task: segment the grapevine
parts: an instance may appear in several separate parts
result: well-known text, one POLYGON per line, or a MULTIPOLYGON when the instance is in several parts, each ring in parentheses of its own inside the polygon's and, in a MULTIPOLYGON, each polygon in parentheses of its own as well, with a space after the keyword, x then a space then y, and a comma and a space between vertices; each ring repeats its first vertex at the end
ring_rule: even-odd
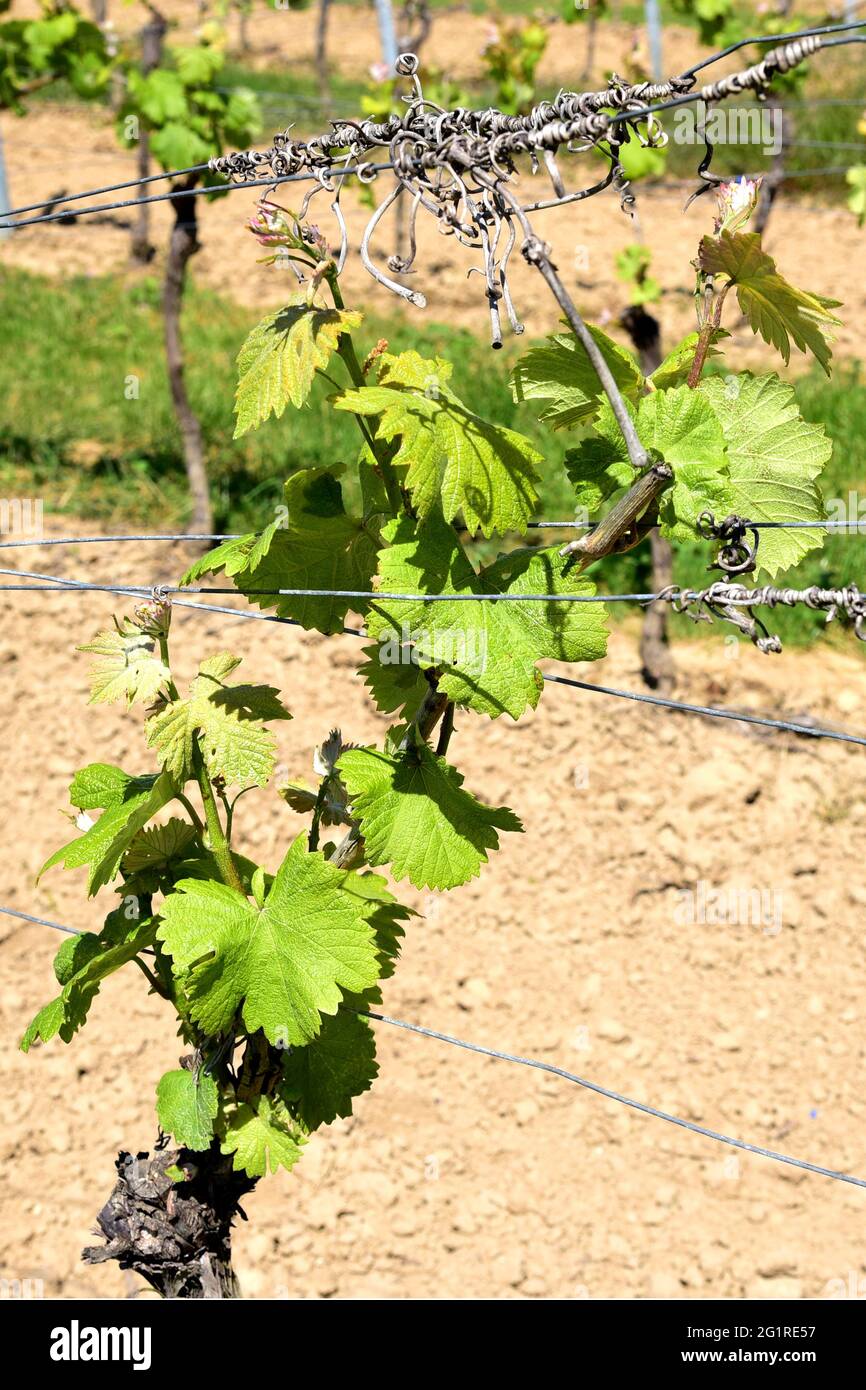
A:
MULTIPOLYGON (((838 302, 793 286, 748 225, 760 192, 757 181, 717 182, 704 166, 700 192, 716 183, 718 215, 694 251, 696 327, 650 374, 598 327, 584 323, 534 222, 537 213, 614 187, 627 213, 635 200, 619 154, 628 141, 659 148, 665 133, 651 106, 766 88, 822 46, 815 35, 781 44, 741 73, 698 89, 694 73, 660 84, 612 82, 600 93, 565 93, 525 115, 438 109, 424 97, 412 54, 399 61, 415 90, 401 116, 341 123, 313 142, 278 136, 270 150, 213 157, 210 171, 242 181, 311 172, 313 189, 296 211, 265 195, 249 227, 270 260, 292 267, 298 288, 253 330, 238 353, 236 438, 307 402, 317 377, 331 385, 330 406, 357 422, 356 458, 291 474, 278 515, 264 530, 227 540, 188 568, 182 587, 221 573, 251 605, 325 635, 340 631, 350 611, 361 616, 368 641, 357 671, 377 709, 393 722, 381 746, 357 746, 335 727, 313 753, 314 780, 277 782, 275 726, 291 719, 291 695, 247 681, 231 651, 204 651, 190 683, 176 679, 170 595, 138 603, 80 648, 90 657, 91 704, 120 703, 143 714, 143 756, 125 768, 94 762, 75 773, 68 793, 78 832, 43 865, 86 871, 87 894, 112 901, 101 928, 63 941, 54 965, 60 992, 33 1018, 21 1046, 73 1040, 104 980, 131 962, 174 1016, 184 1055, 155 1086, 159 1140, 151 1155, 119 1158, 117 1184, 98 1220, 106 1242, 85 1252, 89 1260, 117 1259, 167 1296, 234 1296, 230 1233, 244 1197, 267 1173, 295 1167, 317 1129, 351 1113, 378 1073, 370 1021, 415 916, 399 889, 454 891, 479 875, 504 838, 523 832, 517 811, 483 803, 452 760, 452 744, 471 719, 519 718, 538 704, 544 685, 541 661, 592 662, 606 655, 607 614, 593 566, 659 532, 673 541, 712 535, 737 549, 749 527, 770 523, 735 572, 761 576, 760 588, 721 582, 699 595, 665 594, 674 605, 736 622, 766 651, 775 650, 751 609, 796 601, 772 583, 822 541, 825 512, 818 481, 832 450, 823 428, 801 418, 792 389, 778 374, 721 371, 732 303, 787 366, 795 348, 829 371, 838 302), (374 156, 386 152, 396 183, 372 215, 359 251, 371 275, 419 308, 424 295, 402 283, 414 268, 416 216, 427 215, 479 257, 494 347, 502 345, 500 306, 519 333, 507 261, 517 250, 545 282, 564 317, 563 329, 521 355, 510 377, 515 400, 534 404, 551 431, 580 429, 565 459, 575 504, 597 520, 591 531, 561 547, 505 546, 509 535, 526 536, 537 508, 542 456, 523 434, 485 419, 466 407, 450 363, 365 338, 363 313, 344 303, 340 275, 350 248, 339 196, 349 166, 371 179, 374 156), (238 798, 275 794, 308 820, 277 866, 258 863, 243 850, 238 798), (398 190, 411 198, 410 254, 378 267, 370 243, 398 190), (557 160, 595 150, 609 163, 602 181, 569 193, 557 160), (550 179, 550 195, 522 202, 516 188, 527 158, 550 179), (336 245, 307 214, 323 193, 335 218, 336 245), (473 538, 504 543, 495 559, 477 562, 473 538)), ((811 605, 848 615, 860 636, 866 605, 855 591, 811 591, 811 605)))

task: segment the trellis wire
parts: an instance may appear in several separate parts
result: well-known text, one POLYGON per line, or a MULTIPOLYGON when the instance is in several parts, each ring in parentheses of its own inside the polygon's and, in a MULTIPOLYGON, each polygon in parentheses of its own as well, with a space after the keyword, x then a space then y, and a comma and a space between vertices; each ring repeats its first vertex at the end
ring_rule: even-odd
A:
MULTIPOLYGON (((3 211, 3 217, 17 217, 23 213, 31 213, 41 207, 55 208, 63 204, 79 202, 86 197, 95 197, 129 188, 139 188, 145 184, 207 171, 207 164, 193 164, 185 170, 173 170, 160 174, 150 174, 143 178, 132 178, 120 183, 107 183, 99 188, 90 188, 81 193, 59 193, 38 203, 29 203, 22 207, 10 207, 3 211)), ((858 150, 866 154, 866 143, 861 140, 793 140, 785 141, 785 150, 858 150)), ((841 171, 842 165, 812 170, 792 170, 785 172, 785 178, 812 178, 824 174, 836 174, 841 171)), ((124 150, 90 150, 87 158, 104 158, 118 161, 125 156, 124 150)), ((17 152, 30 154, 53 153, 53 145, 16 145, 17 152)), ((679 186, 688 181, 658 181, 649 176, 644 187, 650 189, 679 186)), ((828 101, 824 103, 805 101, 802 106, 821 105, 863 107, 862 101, 828 101)), ((196 191, 200 193, 224 193, 234 185, 215 183, 196 191)), ((60 215, 68 221, 99 208, 80 208, 60 215)), ((39 164, 40 172, 51 170, 68 170, 68 160, 57 164, 39 164)), ((112 211, 119 206, 134 207, 144 199, 132 199, 129 203, 115 204, 100 210, 112 211)), ((193 190, 175 189, 166 197, 184 197, 193 190)), ((349 117, 335 117, 336 124, 345 124, 349 117)), ((29 227, 33 222, 17 222, 17 227, 29 227)), ((759 178, 757 173, 744 175, 745 178, 759 178)), ((254 188, 253 183, 246 183, 246 188, 254 188)))
MULTIPOLYGON (((660 593, 606 594, 587 595, 538 593, 457 593, 451 594, 395 593, 386 591, 303 588, 282 588, 278 589, 245 589, 243 597, 281 597, 353 599, 386 602, 438 603, 443 602, 543 602, 587 603, 624 602, 650 603, 664 596, 660 593)), ((222 595, 238 595, 238 588, 219 586, 128 585, 64 581, 32 585, 0 584, 0 592, 61 593, 73 591, 114 593, 123 596, 159 599, 177 594, 222 595)), ((0 574, 13 572, 0 569, 0 574)))
MULTIPOLYGON (((746 1152, 858 1187, 866 1187, 866 1180, 738 1139, 687 1120, 615 1091, 548 1062, 476 1044, 430 1028, 386 1015, 340 1005, 346 1011, 374 1022, 382 1023, 489 1058, 523 1066, 548 1073, 643 1114, 659 1119, 695 1134, 746 1152)), ((0 905, 0 913, 34 924, 43 925, 71 935, 84 934, 76 929, 0 905)))
POLYGON ((768 585, 756 590, 746 590, 739 583, 733 586, 718 582, 703 590, 685 589, 673 583, 658 591, 638 593, 600 593, 502 592, 498 591, 434 593, 304 587, 271 588, 238 590, 236 586, 200 586, 192 585, 99 583, 69 579, 37 572, 0 568, 0 575, 20 576, 45 582, 34 584, 0 584, 0 592, 62 593, 69 592, 105 592, 124 596, 165 600, 175 595, 236 596, 239 592, 246 598, 278 597, 361 600, 371 604, 392 602, 429 603, 551 603, 584 604, 669 602, 680 612, 686 611, 685 605, 727 602, 750 608, 757 606, 793 606, 802 603, 814 610, 826 609, 832 618, 840 607, 851 618, 851 603, 855 604, 859 636, 864 598, 853 584, 828 591, 812 585, 803 590, 778 589, 768 585))
POLYGON ((775 719, 720 707, 714 707, 678 701, 647 693, 620 689, 581 681, 576 678, 544 673, 542 678, 547 682, 559 684, 582 690, 683 712, 760 726, 791 733, 842 742, 866 747, 866 738, 819 725, 809 725, 787 720, 775 719))
MULTIPOLYGON (((3 212, 3 216, 10 217, 58 203, 69 203, 89 197, 122 190, 131 187, 138 187, 158 181, 207 171, 208 165, 206 163, 167 173, 157 173, 126 181, 100 187, 96 189, 48 199, 41 202, 3 212)), ((112 152, 97 152, 109 157, 123 157, 123 150, 116 153, 112 152)), ((35 150, 39 147, 28 147, 35 150)))
MULTIPOLYGON (((544 681, 680 712, 754 725, 815 738, 866 746, 866 738, 820 725, 801 724, 795 721, 775 719, 720 707, 704 706, 653 695, 590 683, 550 673, 541 673, 544 681)), ((302 628, 303 624, 296 620, 275 615, 254 613, 248 610, 198 603, 190 600, 172 599, 172 605, 195 611, 302 628)), ((153 588, 128 591, 100 585, 99 592, 119 592, 124 596, 147 598, 153 595, 153 588)), ((50 592, 77 592, 80 588, 91 589, 80 581, 66 580, 50 592)), ((370 635, 364 630, 343 626, 339 633, 367 640, 370 635)), ((33 592, 41 591, 35 586, 33 592)))
MULTIPOLYGON (((129 199, 77 209, 69 212, 52 213, 33 218, 22 219, 10 222, 0 222, 0 230, 71 219, 91 214, 117 210, 181 198, 221 194, 244 189, 263 187, 271 188, 287 183, 317 181, 317 176, 312 173, 297 173, 249 181, 243 184, 230 183, 198 186, 191 189, 177 190, 136 199, 129 199)), ((360 173, 373 172, 377 173, 394 167, 389 161, 361 166, 360 173)), ((359 167, 347 167, 330 171, 330 177, 340 178, 359 174, 359 167)), ((128 186, 137 186, 139 180, 132 180, 128 186)))
MULTIPOLYGON (((48 546, 144 542, 171 542, 176 543, 210 541, 221 542, 244 539, 245 533, 144 533, 81 537, 37 538, 0 542, 0 549, 48 546)), ((818 529, 837 530, 866 536, 866 517, 857 521, 747 521, 747 529, 818 529)), ((593 529, 597 523, 557 520, 539 520, 526 522, 527 529, 593 529)))
POLYGON ((162 542, 190 542, 213 541, 223 542, 228 540, 241 539, 245 533, 147 533, 83 537, 29 538, 25 540, 0 542, 0 549, 75 544, 92 544, 157 541, 162 542))
POLYGON ((863 26, 864 20, 855 20, 800 30, 773 36, 761 35, 739 40, 718 51, 680 74, 682 78, 695 76, 698 72, 747 46, 765 44, 778 44, 808 37, 815 37, 852 30, 863 26))
POLYGON ((67 934, 77 936, 82 934, 80 930, 7 907, 0 905, 0 913, 17 918, 32 924, 43 925, 67 934))
MULTIPOLYGON (((859 20, 837 25, 822 26, 792 32, 790 36, 757 36, 721 51, 666 84, 657 84, 670 90, 694 81, 696 73, 728 53, 745 46, 771 43, 773 48, 766 61, 779 63, 778 53, 789 44, 792 53, 798 44, 807 46, 801 56, 808 56, 820 46, 824 48, 856 42, 865 42, 864 38, 845 32, 866 26, 866 21, 859 20), (835 38, 826 36, 834 34, 841 35, 835 38)), ((640 107, 630 107, 603 118, 606 128, 623 121, 634 122, 694 101, 717 99, 742 88, 732 85, 733 78, 722 78, 719 87, 726 89, 717 94, 712 91, 714 83, 697 91, 675 97, 670 100, 640 107)), ((107 204, 81 209, 74 214, 62 213, 52 213, 36 218, 23 219, 18 221, 0 223, 3 228, 32 225, 36 223, 68 219, 70 215, 79 216, 147 203, 168 200, 178 197, 196 195, 213 191, 207 188, 198 188, 190 190, 174 190, 170 193, 154 195, 150 198, 125 200, 115 204, 107 204)), ((252 168, 254 162, 267 163, 265 156, 244 155, 223 157, 210 161, 210 167, 216 170, 224 167, 233 174, 240 170, 240 160, 246 159, 252 168)), ((300 176, 293 173, 281 173, 268 180, 245 179, 243 183, 226 185, 223 192, 233 187, 268 187, 300 176)), ((334 168, 332 159, 318 161, 317 167, 331 177, 341 177, 359 171, 355 168, 334 168)), ((400 182, 404 183, 410 167, 424 173, 424 160, 414 158, 402 161, 400 182)), ((737 75, 737 81, 758 70, 763 65, 758 65, 746 73, 737 75)), ((509 130, 517 130, 521 118, 513 118, 509 130)), ((162 176, 157 175, 152 177, 178 177, 181 171, 171 171, 162 176)), ((640 91, 653 91, 653 84, 641 84, 640 91)), ((361 132, 361 124, 348 122, 344 124, 361 132)), ((565 143, 577 137, 577 131, 569 137, 565 137, 565 143)), ((137 181, 131 179, 127 186, 137 186, 137 181)), ((7 216, 16 217, 16 209, 7 216)), ((192 166, 192 172, 199 172, 196 166, 192 166)), ((599 131, 598 138, 604 138, 603 132, 599 131)), ((76 198, 87 196, 79 194, 71 197, 76 198)), ((309 142, 305 142, 304 148, 310 148, 309 142)), ((794 63, 802 59, 792 58, 794 63)), ((751 89, 747 81, 745 89, 751 89)), ((556 143, 564 143, 560 138, 556 143)), ((392 163, 384 167, 394 167, 392 163)), ((552 103, 546 106, 552 109, 552 103)), ((554 183, 559 179, 557 174, 554 183)), ((335 122, 335 132, 338 127, 335 122)), ((72 198, 63 200, 69 202, 72 198)), ((451 113, 452 117, 458 113, 451 113)))
MULTIPOLYGON (((866 535, 866 518, 856 521, 753 521, 749 520, 745 523, 747 529, 753 530, 776 529, 815 529, 838 530, 852 534, 866 535)), ((528 527, 534 529, 592 529, 596 523, 588 523, 573 521, 552 521, 542 520, 527 523, 528 527)))

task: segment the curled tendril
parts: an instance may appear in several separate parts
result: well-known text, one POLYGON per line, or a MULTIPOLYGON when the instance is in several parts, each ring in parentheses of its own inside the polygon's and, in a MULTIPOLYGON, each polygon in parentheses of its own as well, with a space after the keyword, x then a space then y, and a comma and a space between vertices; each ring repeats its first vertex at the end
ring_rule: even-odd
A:
MULTIPOLYGON (((314 196, 324 191, 333 195, 331 208, 340 230, 337 270, 344 268, 349 250, 348 230, 338 202, 343 180, 350 171, 365 185, 377 179, 376 157, 386 156, 395 176, 395 187, 371 214, 360 243, 361 262, 382 287, 421 308, 426 297, 391 278, 411 271, 417 256, 416 220, 420 209, 436 218, 439 231, 478 253, 490 312, 493 346, 501 346, 500 300, 514 332, 523 331, 508 286, 508 267, 518 224, 525 238, 532 236, 524 215, 582 200, 613 186, 624 212, 630 215, 637 201, 620 159, 620 149, 634 135, 644 148, 661 149, 669 142, 667 133, 648 104, 696 98, 709 104, 745 90, 761 94, 775 74, 788 71, 822 46, 819 38, 805 37, 771 49, 758 64, 697 89, 696 73, 685 73, 663 82, 632 83, 614 74, 604 89, 580 93, 560 91, 552 101, 540 101, 527 114, 515 115, 492 108, 444 108, 424 96, 416 54, 402 53, 396 61, 397 77, 411 80, 411 91, 402 97, 402 110, 381 120, 335 120, 326 132, 308 141, 293 139, 290 127, 275 136, 270 150, 240 152, 210 160, 210 169, 237 181, 256 181, 269 171, 277 178, 309 174, 316 182, 304 199, 297 221, 304 222, 314 196), (373 237, 396 209, 401 189, 411 196, 408 255, 397 251, 384 259, 389 274, 375 263, 371 248, 373 237), (569 190, 556 157, 561 152, 576 155, 598 149, 612 164, 605 178, 586 187, 569 190), (547 176, 551 196, 522 202, 513 194, 521 157, 529 157, 533 175, 547 176), (504 236, 506 250, 500 260, 498 248, 504 236)), ((722 562, 736 553, 734 567, 721 563, 727 573, 746 573, 750 550, 744 541, 731 538, 720 556, 722 562)), ((708 171, 713 146, 706 138, 706 154, 699 170, 703 188, 717 180, 708 171)))

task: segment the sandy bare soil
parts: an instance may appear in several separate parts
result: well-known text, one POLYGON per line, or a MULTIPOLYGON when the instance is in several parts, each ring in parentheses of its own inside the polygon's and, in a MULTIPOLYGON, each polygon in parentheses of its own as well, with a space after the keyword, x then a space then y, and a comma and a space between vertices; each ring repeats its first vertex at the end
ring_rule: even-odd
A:
MULTIPOLYGON (((460 717, 452 752, 474 792, 521 813, 527 834, 511 837, 480 880, 450 895, 409 895, 426 917, 413 926, 385 1004, 393 1015, 555 1063, 678 1115, 831 1167, 866 1176, 863 1013, 865 890, 853 850, 866 832, 861 749, 756 732, 548 686, 539 711, 517 723, 460 717), (762 893, 762 916, 727 911, 721 924, 687 921, 684 892, 762 893)), ((379 1025, 380 1078, 353 1118, 314 1139, 295 1175, 270 1178, 248 1204, 251 1220, 237 1234, 237 1259, 247 1296, 599 1297, 824 1296, 864 1276, 863 1191, 726 1149, 539 1073, 481 1058, 379 1025)), ((114 1151, 153 1142, 153 1085, 178 1054, 170 1020, 130 970, 106 984, 84 1033, 68 1048, 58 1042, 23 1057, 14 1046, 31 1014, 54 992, 50 961, 59 939, 47 929, 0 917, 4 1071, 7 1076, 1 1173, 0 1273, 44 1279, 46 1294, 102 1296, 134 1290, 112 1266, 88 1270, 77 1261, 111 1183, 114 1151)), ((69 833, 63 812, 70 773, 89 759, 112 760, 133 771, 147 768, 137 716, 85 707, 87 658, 72 650, 110 616, 113 600, 92 593, 85 598, 20 595, 4 606, 0 653, 7 727, 0 902, 85 929, 101 921, 101 907, 86 905, 79 876, 56 870, 34 887, 38 865, 69 833)), ((355 641, 177 611, 175 645, 185 675, 201 655, 228 645, 244 656, 247 677, 280 685, 296 718, 279 733, 286 766, 305 775, 312 747, 336 721, 353 740, 381 739, 384 729, 354 675, 355 641)), ((684 698, 805 716, 866 731, 866 670, 846 652, 766 657, 715 637, 677 650, 684 698)), ((94 578, 167 580, 181 562, 108 547, 29 552, 27 567, 94 578)), ((297 821, 273 793, 249 799, 239 825, 244 847, 273 868, 297 821)), ((640 681, 632 632, 620 629, 590 679, 636 688, 640 681)))
MULTIPOLYGON (((242 57, 246 65, 272 69, 283 62, 301 70, 314 71, 318 5, 312 4, 303 11, 259 6, 248 18, 245 28, 248 46, 242 57)), ((456 81, 479 76, 483 69, 481 52, 494 31, 495 4, 490 4, 491 17, 471 14, 457 7, 434 11, 430 33, 422 52, 424 61, 456 81)), ((382 59, 381 42, 373 6, 334 4, 331 10, 328 27, 327 58, 331 71, 364 78, 382 59)), ((580 22, 570 26, 553 16, 550 25, 551 38, 538 68, 539 81, 570 86, 583 74, 587 56, 587 27, 580 22)), ((592 74, 624 69, 636 43, 644 45, 635 56, 645 63, 648 58, 642 32, 627 24, 609 23, 598 27, 592 74)), ((207 21, 206 7, 193 0, 161 0, 158 8, 171 24, 168 43, 192 42, 203 20, 207 21)), ((698 44, 692 27, 664 26, 664 58, 671 71, 682 69, 706 51, 698 44)), ((110 20, 120 37, 135 36, 150 17, 144 4, 109 2, 110 20)), ((228 24, 230 52, 240 55, 241 29, 237 15, 228 24)), ((39 14, 38 0, 16 0, 15 15, 39 14)), ((398 43, 405 37, 398 28, 398 43)), ((506 25, 515 21, 505 15, 506 25)), ((808 4, 799 11, 809 12, 808 4)))

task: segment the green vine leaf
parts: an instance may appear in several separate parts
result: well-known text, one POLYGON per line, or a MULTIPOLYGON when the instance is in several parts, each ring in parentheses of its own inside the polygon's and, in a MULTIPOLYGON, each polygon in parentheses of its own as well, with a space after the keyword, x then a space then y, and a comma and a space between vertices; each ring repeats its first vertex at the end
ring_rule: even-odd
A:
MULTIPOLYGON (((822 521, 826 513, 816 480, 831 457, 833 446, 823 427, 802 420, 793 388, 774 374, 758 377, 748 373, 725 379, 709 377, 700 384, 699 391, 709 400, 722 426, 726 438, 730 476, 733 490, 733 510, 754 521, 822 521)), ((822 545, 826 533, 820 529, 782 529, 762 530, 758 553, 758 569, 773 579, 780 572, 798 563, 806 553, 822 545)))
POLYGON ((266 784, 276 765, 276 744, 273 734, 264 727, 264 721, 291 719, 272 686, 227 685, 227 678, 240 664, 240 659, 223 651, 201 663, 198 675, 191 684, 189 698, 172 701, 146 721, 146 742, 157 751, 163 766, 178 785, 182 785, 193 776, 193 752, 196 736, 200 735, 203 756, 209 775, 221 777, 227 784, 252 782, 258 785, 266 784))
POLYGON ((659 506, 662 533, 672 539, 693 540, 697 533, 697 520, 703 511, 708 509, 727 514, 733 506, 733 492, 728 476, 724 433, 713 410, 699 393, 683 385, 666 391, 658 391, 640 401, 637 422, 639 436, 646 447, 657 450, 674 471, 674 483, 662 496, 659 506))
POLYGON ((274 1173, 281 1167, 291 1170, 302 1154, 305 1137, 294 1124, 284 1103, 260 1094, 251 1104, 241 1104, 229 1117, 221 1153, 233 1155, 233 1168, 237 1171, 244 1171, 251 1177, 263 1177, 269 1170, 274 1173))
POLYGON ((130 792, 145 790, 153 785, 153 776, 132 777, 113 764, 93 763, 74 773, 70 787, 69 798, 72 805, 80 810, 107 809, 122 803, 130 792))
MULTIPOLYGON (((672 350, 646 381, 647 387, 651 390, 666 390, 682 384, 687 380, 693 364, 700 335, 696 332, 691 332, 672 350)), ((730 336, 726 330, 719 328, 712 331, 708 357, 717 357, 721 354, 716 344, 730 336)))
POLYGON ((139 832, 127 851, 123 861, 123 868, 125 875, 148 870, 163 869, 174 860, 181 858, 189 848, 195 838, 195 829, 189 822, 173 816, 167 823, 148 828, 139 832))
POLYGON ((183 577, 182 584, 194 583, 205 574, 224 569, 251 603, 297 621, 306 628, 331 633, 341 628, 348 610, 365 611, 364 600, 283 596, 273 592, 283 588, 306 589, 369 590, 375 569, 380 537, 376 518, 361 519, 348 515, 344 507, 342 489, 335 469, 304 469, 292 476, 285 485, 286 517, 275 523, 260 537, 250 535, 225 543, 199 560, 183 577))
POLYGON ((125 619, 112 630, 100 631, 91 643, 80 646, 78 650, 96 655, 99 659, 93 663, 89 673, 92 704, 107 703, 125 699, 129 706, 136 702, 150 702, 155 698, 161 687, 171 679, 171 673, 160 657, 158 644, 154 637, 146 634, 129 619, 125 619))
POLYGON ((405 470, 405 483, 419 518, 426 520, 440 508, 448 522, 460 512, 470 533, 481 531, 485 537, 511 530, 524 531, 538 501, 536 466, 543 458, 523 434, 488 422, 468 409, 447 384, 453 368, 442 359, 428 360, 413 350, 399 355, 384 354, 377 384, 345 392, 334 403, 337 408, 363 416, 379 417, 375 437, 388 442, 400 437, 400 445, 391 466, 405 470))
POLYGON ((403 923, 417 915, 414 911, 394 899, 382 877, 367 871, 350 871, 345 880, 344 891, 356 895, 365 906, 375 937, 379 973, 377 983, 362 991, 344 995, 347 1007, 366 1009, 371 1003, 382 1003, 381 982, 393 976, 405 933, 403 923))
MULTIPOLYGON (((499 848, 498 831, 523 831, 521 821, 506 807, 487 807, 463 788, 463 776, 422 742, 413 741, 393 754, 373 748, 349 750, 340 757, 340 769, 364 838, 367 861, 374 866, 389 865, 395 878, 407 878, 415 887, 445 890, 462 885, 478 874, 490 851, 499 848)), ((392 731, 391 744, 397 742, 403 730, 392 731)))
MULTIPOLYGON (((516 719, 529 707, 536 707, 544 682, 535 664, 544 657, 568 661, 593 661, 606 652, 606 614, 602 603, 513 602, 485 603, 473 601, 399 602, 383 598, 373 602, 366 624, 372 637, 389 642, 412 643, 420 666, 441 671, 439 687, 451 700, 495 718, 506 712, 516 719)), ((580 576, 575 565, 552 550, 517 550, 476 573, 454 531, 438 514, 421 528, 406 517, 387 524, 382 534, 391 544, 381 552, 377 588, 384 592, 424 593, 434 575, 443 594, 537 593, 595 595, 595 585, 580 576)))
POLYGON ((98 934, 91 932, 82 932, 65 938, 55 955, 52 965, 58 984, 64 986, 97 955, 103 950, 103 944, 98 934))
POLYGON ((730 479, 720 472, 708 471, 702 463, 682 463, 676 468, 674 484, 659 500, 659 518, 661 534, 671 539, 683 542, 694 541, 698 533, 698 521, 703 512, 710 511, 718 518, 729 515, 733 509, 734 490, 730 479))
MULTIPOLYGON (((583 346, 571 332, 548 337, 545 342, 530 349, 517 363, 512 374, 512 388, 515 401, 541 400, 547 403, 539 418, 556 430, 590 422, 606 397, 596 372, 583 346)), ((636 399, 643 387, 643 377, 632 355, 593 325, 588 325, 589 331, 600 349, 621 391, 627 398, 636 399)))
POLYGON ((90 1006, 98 991, 103 980, 119 969, 155 940, 156 924, 149 918, 136 924, 128 939, 116 945, 107 945, 88 959, 63 985, 60 995, 41 1009, 28 1027, 19 1045, 26 1054, 35 1041, 47 1042, 59 1034, 62 1040, 68 1043, 85 1022, 90 1006))
POLYGON ((164 824, 153 826, 138 832, 122 860, 121 867, 124 880, 123 890, 126 894, 149 895, 168 892, 176 879, 191 876, 190 862, 205 851, 196 842, 195 827, 187 821, 174 816, 164 824))
MULTIPOLYGON (((727 514, 733 506, 733 489, 728 477, 725 436, 713 408, 699 393, 681 385, 665 391, 658 391, 641 399, 636 410, 628 406, 635 419, 640 440, 648 450, 658 453, 673 469, 674 481, 660 498, 659 511, 662 533, 676 540, 694 540, 700 512, 708 509, 727 514)), ((575 450, 570 452, 566 468, 577 486, 578 496, 587 506, 594 490, 608 498, 619 486, 628 486, 634 479, 634 471, 629 467, 627 448, 609 404, 602 408, 596 425, 600 438, 586 440, 575 450)))
POLYGON ((187 586, 198 581, 204 576, 222 571, 229 578, 246 571, 252 573, 267 554, 277 532, 283 523, 279 516, 261 534, 249 533, 226 540, 199 558, 181 577, 180 586, 187 586))
POLYGON ((701 241, 699 263, 705 273, 725 275, 736 288, 739 305, 754 331, 779 351, 785 363, 790 363, 791 339, 802 353, 811 352, 829 376, 831 330, 842 322, 827 311, 839 306, 840 302, 795 288, 778 272, 774 259, 762 250, 760 234, 723 232, 718 236, 705 236, 701 241))
POLYGON ((203 1072, 197 1075, 183 1068, 164 1073, 157 1086, 157 1115, 159 1126, 164 1132, 172 1135, 178 1145, 194 1151, 203 1151, 209 1148, 213 1137, 215 1120, 219 1110, 219 1094, 217 1084, 211 1076, 203 1072))
POLYGON ((166 775, 133 777, 110 765, 94 764, 76 774, 70 789, 71 805, 87 810, 104 807, 103 814, 82 834, 50 856, 40 870, 37 878, 60 862, 68 869, 89 865, 88 895, 92 896, 115 877, 126 852, 140 830, 175 794, 170 778, 166 775))
POLYGON ((291 297, 288 305, 263 319, 250 333, 237 357, 239 377, 236 395, 236 439, 259 426, 272 414, 279 418, 289 403, 299 408, 307 401, 317 370, 326 368, 342 334, 349 332, 361 323, 362 315, 356 311, 340 310, 317 303, 308 304, 305 291, 291 297))
POLYGON ((341 1117, 352 1116, 354 1098, 369 1090, 378 1073, 375 1040, 369 1024, 357 1015, 341 1009, 335 1015, 324 1020, 320 1036, 302 1048, 293 1049, 285 1056, 280 1093, 294 1117, 310 1132, 341 1117))
MULTIPOLYGON (((596 512, 601 505, 618 490, 629 486, 634 479, 634 470, 624 450, 624 442, 617 426, 614 439, 602 434, 584 439, 577 447, 566 451, 564 462, 567 475, 575 490, 575 505, 589 514, 596 512)), ((600 415, 595 427, 601 431, 605 423, 600 415)))
POLYGON ((417 709, 430 685, 421 668, 413 658, 413 647, 395 637, 363 649, 366 660, 360 664, 358 670, 369 690, 378 710, 389 714, 396 712, 407 717, 417 709))
POLYGON ((181 880, 162 904, 159 935, 187 994, 192 1018, 211 1036, 229 1031, 239 1008, 248 1033, 262 1028, 271 1045, 304 1045, 320 1032, 322 1014, 335 1014, 344 990, 358 992, 375 984, 380 972, 374 931, 369 920, 377 904, 345 888, 347 875, 328 863, 321 853, 306 850, 305 836, 298 836, 286 855, 261 909, 233 889, 212 881, 181 880))

